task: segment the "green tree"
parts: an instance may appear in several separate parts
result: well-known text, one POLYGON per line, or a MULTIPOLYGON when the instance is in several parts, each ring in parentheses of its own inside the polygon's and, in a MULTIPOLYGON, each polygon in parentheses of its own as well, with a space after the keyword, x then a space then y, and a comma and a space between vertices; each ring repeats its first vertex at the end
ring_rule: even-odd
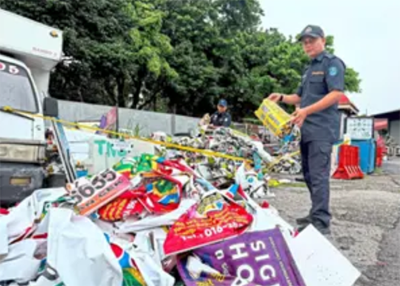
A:
MULTIPOLYGON (((263 13, 257 0, 89 0, 73 1, 57 0, 39 1, 23 0, 16 1, 0 0, 0 7, 49 25, 62 29, 64 33, 64 49, 65 57, 52 74, 50 93, 57 98, 111 105, 128 106, 133 108, 159 110, 195 116, 214 111, 218 99, 222 97, 228 100, 235 120, 254 116, 253 112, 270 92, 294 93, 297 89, 303 72, 309 61, 295 37, 286 37, 276 29, 261 30, 260 23, 263 13)), ((346 92, 360 92, 360 81, 358 72, 347 66, 346 79, 346 92)), ((333 52, 334 38, 330 35, 327 39, 327 49, 333 52)))
POLYGON ((214 18, 217 17, 216 12, 212 5, 213 1, 179 0, 175 1, 171 0, 166 0, 161 9, 167 12, 166 16, 163 22, 162 33, 169 37, 174 48, 174 51, 168 59, 171 66, 177 73, 177 77, 170 81, 166 81, 164 87, 162 94, 163 98, 167 99, 168 111, 182 114, 197 115, 201 115, 207 111, 213 100, 220 93, 218 84, 219 72, 212 60, 213 56, 213 50, 220 39, 219 30, 214 24, 214 18))
POLYGON ((143 1, 130 1, 128 8, 129 14, 134 23, 134 27, 130 32, 132 43, 130 49, 134 55, 134 62, 136 62, 137 67, 131 75, 132 82, 131 91, 133 95, 133 106, 140 109, 155 101, 160 94, 164 86, 163 82, 172 80, 178 76, 167 60, 167 57, 172 54, 173 49, 169 37, 161 33, 162 23, 166 13, 159 9, 158 7, 163 4, 164 0, 145 0, 143 1), (140 95, 144 95, 144 102, 139 104, 140 95))
POLYGON ((179 0, 181 1, 170 0, 165 2, 164 10, 169 12, 163 24, 163 32, 169 37, 174 48, 174 53, 170 59, 170 63, 179 75, 175 80, 168 83, 162 95, 169 100, 169 110, 199 116, 214 109, 219 97, 234 98, 238 95, 240 96, 247 91, 236 87, 237 82, 241 81, 245 73, 243 60, 241 56, 241 48, 240 43, 245 46, 245 39, 239 35, 255 32, 260 21, 261 10, 258 1, 249 0, 233 1, 223 0, 215 1, 179 0))

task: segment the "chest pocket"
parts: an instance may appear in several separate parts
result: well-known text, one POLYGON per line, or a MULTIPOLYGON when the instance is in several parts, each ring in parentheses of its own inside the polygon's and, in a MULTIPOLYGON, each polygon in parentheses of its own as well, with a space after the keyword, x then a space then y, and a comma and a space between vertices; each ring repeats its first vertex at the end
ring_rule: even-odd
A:
POLYGON ((327 92, 326 83, 325 85, 324 75, 311 75, 309 81, 309 89, 310 93, 314 94, 318 94, 325 95, 327 92))

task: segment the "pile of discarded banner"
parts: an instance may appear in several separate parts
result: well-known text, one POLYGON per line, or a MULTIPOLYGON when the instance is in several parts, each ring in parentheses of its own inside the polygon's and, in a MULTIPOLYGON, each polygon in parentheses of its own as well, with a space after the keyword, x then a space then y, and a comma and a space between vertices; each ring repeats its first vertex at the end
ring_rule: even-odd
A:
MULTIPOLYGON (((280 139, 281 143, 278 150, 271 154, 266 151, 262 142, 229 128, 218 128, 212 129, 202 128, 200 132, 191 136, 174 138, 163 132, 156 132, 152 134, 152 139, 160 141, 173 143, 178 145, 192 147, 198 149, 204 149, 233 156, 245 158, 256 162, 255 169, 257 173, 261 171, 265 174, 272 172, 274 173, 297 174, 301 173, 301 162, 299 150, 300 131, 297 127, 293 127, 287 135, 280 139)), ((193 163, 206 162, 207 158, 201 154, 190 152, 178 152, 181 156, 188 159, 193 163)), ((160 154, 166 156, 165 152, 166 148, 160 148, 160 154)), ((222 160, 226 164, 234 164, 234 162, 227 160, 222 160)))
POLYGON ((233 184, 223 189, 218 189, 182 159, 170 159, 144 154, 138 157, 123 160, 110 169, 90 177, 83 177, 64 188, 38 190, 14 208, 0 212, 0 281, 1 285, 54 286, 111 286, 236 285, 263 286, 282 285, 318 286, 325 285, 350 286, 360 275, 343 256, 337 253, 329 243, 311 227, 297 236, 296 231, 279 216, 277 211, 266 202, 259 205, 245 192, 252 186, 246 175, 246 164, 242 164, 235 174, 233 184), (346 268, 344 273, 327 265, 333 260, 346 268), (325 243, 325 249, 314 248, 319 242, 325 243))
POLYGON ((300 138, 301 136, 299 128, 294 126, 291 130, 291 132, 282 138, 280 147, 278 151, 274 152, 275 157, 273 162, 269 166, 268 171, 275 173, 292 174, 292 175, 300 173, 302 169, 301 164, 301 159, 299 147, 300 138))
MULTIPOLYGON (((262 143, 254 140, 247 136, 228 128, 219 128, 211 130, 206 130, 197 136, 193 137, 170 138, 165 133, 159 132, 153 134, 151 139, 160 141, 169 142, 183 146, 187 146, 199 149, 205 149, 220 153, 248 159, 252 164, 245 164, 244 173, 250 187, 246 190, 252 198, 260 198, 273 195, 269 189, 268 182, 270 178, 266 172, 265 166, 274 160, 270 154, 264 150, 262 143)), ((181 151, 168 148, 158 148, 158 154, 168 159, 176 159, 181 158, 200 175, 217 188, 226 188, 234 182, 235 173, 238 168, 238 162, 234 160, 223 158, 206 156, 200 153, 181 151)))
MULTIPOLYGON (((253 160, 255 155, 259 156, 265 163, 270 163, 273 159, 269 153, 264 150, 262 142, 254 140, 251 137, 229 128, 220 127, 218 128, 209 129, 205 128, 196 133, 191 136, 179 137, 172 137, 163 132, 156 132, 152 134, 151 138, 158 141, 169 142, 178 145, 192 147, 198 149, 205 149, 220 153, 253 160)), ((199 160, 206 158, 200 154, 196 154, 199 160)))

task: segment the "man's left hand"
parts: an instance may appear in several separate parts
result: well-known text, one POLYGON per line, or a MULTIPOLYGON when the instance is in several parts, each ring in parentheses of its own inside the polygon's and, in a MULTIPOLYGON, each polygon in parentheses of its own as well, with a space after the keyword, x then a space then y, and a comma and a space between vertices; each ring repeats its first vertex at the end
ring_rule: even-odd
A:
POLYGON ((308 115, 308 113, 306 109, 298 108, 300 109, 296 109, 296 110, 292 115, 292 117, 291 122, 295 124, 299 127, 301 127, 303 125, 304 121, 308 115))

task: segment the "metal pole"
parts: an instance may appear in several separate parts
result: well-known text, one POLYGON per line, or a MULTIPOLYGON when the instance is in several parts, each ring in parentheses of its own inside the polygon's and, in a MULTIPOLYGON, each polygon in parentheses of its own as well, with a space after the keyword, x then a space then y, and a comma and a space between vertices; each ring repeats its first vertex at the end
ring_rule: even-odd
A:
MULTIPOLYGON (((117 104, 116 109, 116 132, 119 132, 119 108, 117 104)), ((119 136, 116 137, 119 138, 119 136)))
MULTIPOLYGON (((117 95, 116 102, 116 122, 115 126, 116 130, 114 131, 118 132, 119 130, 119 95, 117 95)), ((117 137, 118 138, 119 138, 118 134, 117 137)))

